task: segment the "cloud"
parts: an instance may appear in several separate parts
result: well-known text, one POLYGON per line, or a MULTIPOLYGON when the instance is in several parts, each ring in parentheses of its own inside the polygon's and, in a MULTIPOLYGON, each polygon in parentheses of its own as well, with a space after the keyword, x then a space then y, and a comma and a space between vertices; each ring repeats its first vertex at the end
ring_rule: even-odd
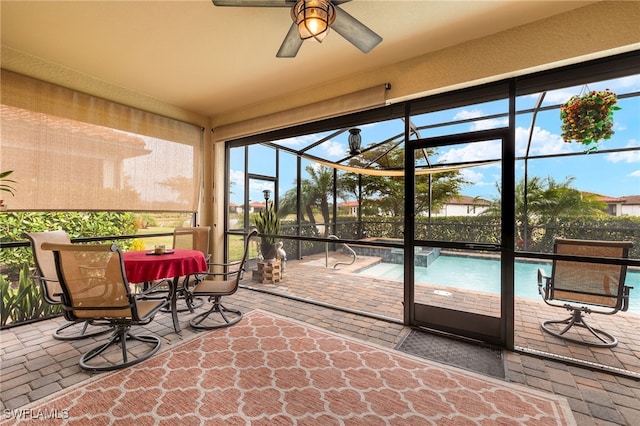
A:
MULTIPOLYGON (((635 151, 619 152, 612 153, 605 155, 605 159, 610 162, 615 163, 620 163, 618 162, 627 163, 640 163, 640 151, 636 150, 635 151)), ((626 148, 635 148, 640 146, 640 143, 636 140, 632 139, 627 143, 626 148)))
POLYGON ((455 114, 454 119, 455 120, 463 120, 481 117, 483 114, 481 110, 476 109, 474 110, 463 110, 455 114))
POLYGON ((329 158, 340 158, 346 155, 346 146, 339 142, 331 140, 329 140, 320 145, 321 148, 326 154, 329 158))
POLYGON ((279 141, 276 141, 276 144, 283 146, 293 147, 306 146, 311 144, 315 142, 320 139, 317 135, 306 135, 298 136, 290 138, 283 139, 279 141))
MULTIPOLYGON (((318 172, 322 167, 326 167, 322 165, 321 164, 316 162, 311 162, 307 167, 309 167, 315 171, 318 172)), ((306 167, 304 168, 306 169, 306 167)))
POLYGON ((233 184, 237 185, 237 187, 243 187, 244 185, 244 174, 242 171, 234 170, 230 170, 230 182, 233 184))
MULTIPOLYGON (((564 153, 579 150, 579 147, 574 144, 565 143, 559 134, 552 133, 535 125, 532 137, 529 155, 542 155, 564 153)), ((517 156, 525 156, 529 135, 529 128, 516 127, 516 138, 517 156)))
POLYGON ((634 177, 640 177, 640 170, 637 170, 629 174, 629 176, 634 177))
MULTIPOLYGON (((346 145, 334 140, 329 140, 312 149, 317 151, 321 151, 321 154, 316 153, 316 155, 329 159, 336 158, 340 158, 346 155, 347 150, 346 145)), ((281 146, 286 146, 292 148, 306 147, 313 144, 321 139, 321 135, 306 135, 289 138, 278 141, 275 143, 281 146)))
POLYGON ((640 75, 633 75, 630 76, 619 78, 615 80, 608 86, 613 92, 625 90, 623 91, 636 91, 640 90, 640 75))
POLYGON ((496 140, 482 142, 470 143, 458 148, 442 148, 446 149, 438 155, 438 163, 443 163, 448 164, 452 163, 465 162, 480 161, 488 159, 495 159, 501 157, 501 146, 500 141, 496 140))
MULTIPOLYGON (((262 191, 267 189, 273 192, 274 188, 274 183, 269 181, 265 181, 250 179, 249 184, 249 197, 251 201, 259 201, 264 200, 262 191)), ((244 187, 244 179, 245 177, 244 172, 237 170, 230 170, 230 181, 231 183, 230 190, 237 199, 240 194, 236 191, 244 187)))
MULTIPOLYGON (((508 126, 508 118, 504 118, 480 120, 470 123, 471 131, 475 131, 491 129, 508 126)), ((474 110, 463 110, 455 114, 454 120, 464 120, 478 118, 484 116, 484 113, 480 110, 476 109, 474 110)))
MULTIPOLYGON (((547 92, 544 99, 543 104, 562 104, 569 100, 569 98, 575 95, 580 95, 588 90, 592 91, 594 90, 599 91, 609 89, 615 93, 628 92, 632 92, 640 90, 640 75, 634 75, 613 80, 591 83, 587 86, 583 85, 564 88, 547 92)), ((537 99, 541 94, 537 93, 528 96, 537 99)))
MULTIPOLYGON (((580 93, 581 89, 577 88, 567 88, 558 90, 547 92, 543 101, 543 104, 549 105, 550 104, 562 104, 569 100, 573 96, 580 93)), ((540 95, 536 94, 536 98, 540 95)))
POLYGON ((478 170, 472 169, 461 169, 460 172, 463 178, 468 181, 474 184, 475 185, 485 185, 488 183, 483 183, 482 181, 484 178, 484 174, 477 171, 478 170))
POLYGON ((484 130, 497 128, 504 127, 508 126, 508 118, 498 118, 481 120, 473 123, 472 131, 484 130))

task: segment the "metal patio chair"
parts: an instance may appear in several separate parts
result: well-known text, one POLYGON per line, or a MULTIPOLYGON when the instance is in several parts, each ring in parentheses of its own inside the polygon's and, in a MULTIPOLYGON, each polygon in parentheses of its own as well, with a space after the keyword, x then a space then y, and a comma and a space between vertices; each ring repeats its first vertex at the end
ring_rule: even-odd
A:
POLYGON ((109 323, 113 331, 110 339, 80 356, 79 364, 82 369, 95 372, 115 370, 133 365, 146 360, 159 350, 161 343, 159 337, 148 335, 136 335, 131 332, 131 326, 147 324, 152 320, 156 312, 167 303, 167 298, 144 300, 138 299, 131 291, 125 272, 121 251, 117 246, 106 244, 65 244, 43 243, 42 250, 52 250, 60 282, 62 307, 65 317, 71 321, 99 321, 109 323), (141 342, 133 347, 127 346, 131 340, 141 342))
POLYGON ((610 315, 628 310, 630 287, 625 285, 627 265, 598 263, 599 259, 616 258, 628 258, 632 242, 565 239, 556 239, 554 246, 554 253, 560 255, 593 257, 595 262, 588 262, 554 259, 551 276, 546 276, 543 270, 538 269, 538 289, 545 303, 551 306, 564 308, 571 312, 571 316, 562 320, 546 320, 541 325, 542 329, 555 336, 575 343, 600 347, 615 347, 619 341, 609 332, 590 326, 585 320, 585 315, 593 313, 610 315), (597 339, 584 339, 577 333, 567 333, 574 327, 579 327, 588 331, 587 338, 591 335, 597 339))
POLYGON ((259 234, 254 228, 246 237, 244 253, 241 261, 222 264, 209 264, 213 267, 221 268, 224 272, 210 272, 202 275, 202 280, 197 283, 191 292, 194 296, 208 297, 211 304, 210 309, 193 317, 189 323, 194 328, 207 330, 227 327, 237 323, 242 319, 242 312, 238 310, 225 307, 221 302, 222 297, 231 295, 236 292, 246 266, 249 253, 250 241, 259 234), (209 317, 213 314, 213 318, 209 317), (219 313, 220 317, 216 317, 219 313), (224 279, 217 279, 221 277, 224 279))
MULTIPOLYGON (((201 251, 204 255, 208 264, 210 259, 209 248, 210 226, 204 227, 175 227, 173 235, 173 249, 184 249, 201 251)), ((184 312, 188 311, 193 313, 195 308, 201 307, 204 303, 204 299, 197 297, 194 298, 192 294, 185 290, 190 286, 194 286, 202 279, 200 274, 179 277, 179 286, 176 290, 178 299, 183 300, 186 306, 177 309, 178 312, 184 312)), ((162 279, 160 282, 154 284, 155 289, 151 291, 156 293, 158 285, 167 281, 162 279)), ((168 312, 169 308, 163 307, 162 312, 168 312)))
MULTIPOLYGON (((62 243, 71 244, 70 236, 63 230, 52 231, 23 233, 23 237, 29 240, 31 245, 35 267, 35 271, 32 278, 38 282, 41 288, 43 297, 46 302, 52 305, 61 305, 61 300, 60 296, 61 290, 56 269, 54 257, 52 252, 41 248, 42 243, 46 242, 53 243, 62 243)), ((110 332, 112 330, 103 324, 98 324, 82 320, 67 322, 56 329, 53 334, 53 337, 58 340, 75 340, 93 337, 110 332)))

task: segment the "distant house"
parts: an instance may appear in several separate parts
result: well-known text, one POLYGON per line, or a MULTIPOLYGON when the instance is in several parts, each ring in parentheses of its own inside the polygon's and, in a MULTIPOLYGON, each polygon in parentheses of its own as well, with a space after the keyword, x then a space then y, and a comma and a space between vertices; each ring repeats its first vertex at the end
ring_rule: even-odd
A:
MULTIPOLYGON (((343 215, 350 216, 357 216, 359 211, 360 206, 358 201, 347 201, 338 204, 339 213, 343 215)), ((376 209, 377 205, 377 214, 381 216, 388 216, 393 214, 389 211, 384 210, 379 207, 379 203, 380 199, 369 199, 367 206, 371 209, 376 209)))
POLYGON ((263 202, 251 202, 249 205, 249 213, 254 213, 261 212, 265 210, 265 203, 263 202))
POLYGON ((233 214, 234 213, 243 213, 243 206, 232 202, 229 202, 229 213, 233 214))
POLYGON ((612 197, 596 194, 597 200, 604 202, 607 206, 606 213, 612 216, 640 216, 640 195, 631 195, 619 197, 612 197))
POLYGON ((640 195, 631 195, 627 196, 620 197, 625 200, 621 207, 621 216, 640 216, 640 195))
MULTIPOLYGON (((486 210, 491 204, 488 200, 461 195, 452 198, 447 202, 439 212, 435 212, 432 216, 475 216, 480 214, 486 210)), ((349 201, 338 204, 341 214, 353 216, 357 216, 359 207, 358 201, 349 201)))
POLYGON ((491 202, 487 200, 479 198, 462 195, 457 195, 459 196, 452 197, 442 208, 439 212, 435 212, 432 216, 476 216, 484 212, 491 204, 491 202))
POLYGON ((612 216, 622 216, 622 207, 625 202, 625 198, 612 197, 601 195, 596 194, 597 200, 603 202, 607 205, 606 213, 612 216))
POLYGON ((359 202, 357 201, 348 201, 338 204, 338 208, 339 208, 341 213, 345 215, 352 216, 357 216, 358 214, 359 206, 359 202))

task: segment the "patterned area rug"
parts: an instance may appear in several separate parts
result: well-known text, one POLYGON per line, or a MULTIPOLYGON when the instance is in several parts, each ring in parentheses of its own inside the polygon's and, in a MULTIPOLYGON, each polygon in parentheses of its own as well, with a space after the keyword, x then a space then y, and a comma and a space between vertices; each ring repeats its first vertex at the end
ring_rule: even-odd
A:
POLYGON ((453 425, 466 424, 496 425, 515 424, 540 425, 576 425, 566 399, 440 364, 329 332, 309 325, 261 311, 251 311, 239 324, 226 329, 203 333, 136 366, 99 376, 25 408, 33 415, 40 413, 56 413, 57 420, 50 419, 46 424, 105 425, 109 424, 168 425, 222 424, 227 425, 453 425))

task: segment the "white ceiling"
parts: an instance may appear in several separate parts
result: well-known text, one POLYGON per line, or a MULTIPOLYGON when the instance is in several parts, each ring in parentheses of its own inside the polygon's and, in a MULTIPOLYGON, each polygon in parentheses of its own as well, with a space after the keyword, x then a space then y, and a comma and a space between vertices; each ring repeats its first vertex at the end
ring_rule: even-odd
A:
POLYGON ((184 109, 210 117, 342 78, 414 57, 583 6, 593 1, 509 1, 354 0, 340 6, 384 38, 383 42, 365 55, 335 32, 331 32, 322 44, 306 40, 295 59, 275 58, 276 53, 291 24, 288 8, 251 8, 215 7, 210 0, 176 1, 10 1, 1 0, 1 40, 3 46, 184 109))

